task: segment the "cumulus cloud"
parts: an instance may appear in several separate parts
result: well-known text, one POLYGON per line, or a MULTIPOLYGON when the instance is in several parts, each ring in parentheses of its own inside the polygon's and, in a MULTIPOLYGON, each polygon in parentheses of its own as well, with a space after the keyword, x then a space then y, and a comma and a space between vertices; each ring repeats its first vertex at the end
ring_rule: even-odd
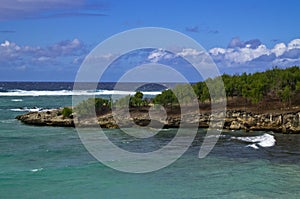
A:
POLYGON ((273 49, 271 49, 272 54, 273 53, 278 57, 282 55, 283 53, 287 51, 287 46, 283 43, 279 43, 275 45, 273 49))
POLYGON ((151 63, 156 63, 162 60, 167 59, 172 59, 173 57, 173 55, 169 53, 162 49, 158 49, 154 50, 151 52, 150 53, 148 56, 148 61, 153 62, 151 63))
POLYGON ((86 55, 87 51, 86 45, 79 40, 80 39, 74 38, 76 39, 70 40, 62 41, 46 47, 34 46, 30 46, 26 45, 22 46, 10 41, 5 41, 0 44, 0 67, 10 67, 17 68, 26 65, 27 67, 38 66, 42 63, 46 66, 55 64, 59 64, 63 65, 70 59, 74 59, 81 56, 86 55))
MULTIPOLYGON (((300 65, 300 39, 295 39, 287 43, 278 43, 270 48, 263 44, 258 39, 250 40, 245 42, 235 37, 230 43, 227 48, 212 48, 207 52, 223 72, 231 71, 232 72, 238 72, 248 67, 254 70, 269 68, 273 66, 285 67, 295 65, 300 65)), ((78 67, 82 62, 90 49, 83 42, 76 38, 69 40, 61 41, 48 46, 40 46, 20 45, 12 41, 4 41, 0 42, 0 69, 4 69, 26 70, 39 68, 78 67)), ((208 63, 206 60, 207 56, 206 52, 197 50, 192 48, 175 49, 173 53, 162 49, 147 49, 143 51, 135 51, 131 54, 122 58, 119 62, 121 67, 125 67, 132 63, 136 64, 151 63, 157 63, 175 65, 179 67, 184 68, 186 64, 179 57, 186 57, 193 58, 199 62, 208 63)), ((117 56, 109 53, 105 55, 98 55, 94 57, 89 57, 89 61, 105 61, 117 56)))
POLYGON ((79 0, 1 0, 0 9, 0 20, 20 19, 25 18, 35 18, 54 17, 76 15, 89 15, 102 16, 103 14, 98 12, 103 10, 106 5, 98 3, 93 3, 93 1, 79 0), (91 13, 91 11, 99 11, 95 13, 91 13))
POLYGON ((168 52, 162 49, 157 49, 150 52, 147 58, 147 61, 149 61, 153 63, 157 63, 163 61, 169 61, 178 57, 195 57, 199 58, 204 52, 203 51, 199 51, 195 49, 189 48, 184 48, 177 52, 168 52))
POLYGON ((281 66, 283 67, 291 65, 300 64, 299 60, 300 56, 300 39, 295 39, 289 42, 288 44, 282 43, 275 44, 273 48, 269 48, 263 44, 257 39, 252 40, 244 42, 237 37, 231 40, 227 48, 214 48, 209 50, 209 53, 212 57, 215 62, 221 67, 244 66, 242 67, 257 65, 261 65, 266 64, 260 67, 281 66))

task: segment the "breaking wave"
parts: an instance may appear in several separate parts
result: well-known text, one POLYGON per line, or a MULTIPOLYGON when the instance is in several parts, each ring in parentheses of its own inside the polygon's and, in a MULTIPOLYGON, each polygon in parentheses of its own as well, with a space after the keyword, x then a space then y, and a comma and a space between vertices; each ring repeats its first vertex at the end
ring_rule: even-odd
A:
POLYGON ((233 139, 248 143, 253 143, 246 146, 249 147, 256 149, 259 149, 259 147, 264 147, 262 148, 270 147, 274 146, 276 142, 276 140, 273 135, 272 135, 265 133, 265 134, 257 136, 241 137, 231 137, 231 139, 233 139))
MULTIPOLYGON (((94 91, 86 90, 75 91, 71 90, 64 90, 52 91, 42 90, 44 91, 36 90, 11 90, 4 92, 0 92, 0 96, 65 96, 80 95, 87 96, 92 95, 90 96, 97 95, 132 95, 136 93, 134 92, 130 91, 126 91, 106 90, 98 90, 94 91)), ((157 95, 161 93, 161 91, 146 91, 141 93, 148 95, 157 95)))
POLYGON ((41 112, 50 111, 54 109, 47 109, 36 107, 30 108, 25 107, 21 108, 16 108, 10 109, 11 111, 18 112, 41 112))

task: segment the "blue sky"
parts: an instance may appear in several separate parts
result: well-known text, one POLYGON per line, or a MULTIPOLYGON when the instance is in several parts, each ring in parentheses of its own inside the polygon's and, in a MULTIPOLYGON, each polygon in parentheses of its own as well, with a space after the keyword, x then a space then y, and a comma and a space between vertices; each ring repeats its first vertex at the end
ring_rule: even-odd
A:
POLYGON ((259 0, 244 1, 232 0, 223 1, 211 0, 206 1, 188 0, 183 1, 159 0, 101 1, 91 0, 0 0, 0 81, 74 81, 76 73, 83 59, 98 43, 119 32, 134 28, 147 27, 160 27, 172 29, 186 34, 201 44, 210 54, 222 73, 236 73, 261 71, 275 66, 284 67, 300 64, 300 21, 299 13, 300 5, 299 1, 259 0))

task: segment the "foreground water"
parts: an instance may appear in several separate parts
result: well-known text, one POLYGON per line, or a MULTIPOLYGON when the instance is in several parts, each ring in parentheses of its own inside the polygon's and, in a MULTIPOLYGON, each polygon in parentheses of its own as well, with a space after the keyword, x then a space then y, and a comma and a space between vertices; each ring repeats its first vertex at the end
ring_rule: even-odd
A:
MULTIPOLYGON (((185 154, 173 164, 161 170, 145 174, 132 174, 120 172, 107 167, 97 161, 89 154, 80 141, 75 129, 71 128, 26 126, 13 118, 17 115, 24 113, 26 109, 49 108, 71 105, 71 96, 1 96, 0 101, 0 198, 149 198, 280 198, 300 198, 300 135, 285 135, 268 132, 247 133, 241 132, 224 132, 212 152, 205 159, 198 159, 197 157, 206 129, 200 129, 194 143, 185 154), (266 145, 260 144, 262 142, 270 143, 266 145), (253 142, 258 143, 254 147, 253 142)), ((164 132, 164 136, 157 136, 144 143, 144 149, 162 145, 170 140, 176 132, 176 128, 164 132)), ((129 145, 135 141, 127 138, 117 130, 106 130, 120 146, 132 148, 142 146, 129 145)))

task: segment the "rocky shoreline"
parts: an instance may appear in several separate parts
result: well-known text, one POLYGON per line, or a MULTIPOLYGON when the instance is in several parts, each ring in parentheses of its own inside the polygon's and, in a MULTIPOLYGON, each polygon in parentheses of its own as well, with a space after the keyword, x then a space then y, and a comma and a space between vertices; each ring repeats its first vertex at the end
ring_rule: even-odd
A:
MULTIPOLYGON (((269 113, 259 114, 238 110, 227 110, 223 128, 230 130, 261 131, 271 131, 279 133, 300 133, 300 111, 280 113, 269 113)), ((76 125, 87 127, 100 125, 103 128, 131 127, 135 125, 146 126, 151 122, 151 127, 168 128, 177 128, 180 126, 181 118, 181 114, 172 114, 167 116, 164 120, 154 117, 150 120, 148 112, 142 111, 143 112, 135 111, 129 115, 118 113, 118 117, 114 117, 112 113, 107 113, 96 118, 98 119, 81 119, 80 121, 76 120, 76 125)), ((56 109, 54 110, 39 112, 31 112, 15 117, 17 119, 26 124, 33 125, 48 126, 75 127, 73 115, 69 117, 64 117, 61 113, 62 109, 56 109)), ((200 128, 209 128, 209 121, 219 122, 210 115, 212 114, 208 113, 193 113, 183 116, 188 123, 195 124, 200 128)))

